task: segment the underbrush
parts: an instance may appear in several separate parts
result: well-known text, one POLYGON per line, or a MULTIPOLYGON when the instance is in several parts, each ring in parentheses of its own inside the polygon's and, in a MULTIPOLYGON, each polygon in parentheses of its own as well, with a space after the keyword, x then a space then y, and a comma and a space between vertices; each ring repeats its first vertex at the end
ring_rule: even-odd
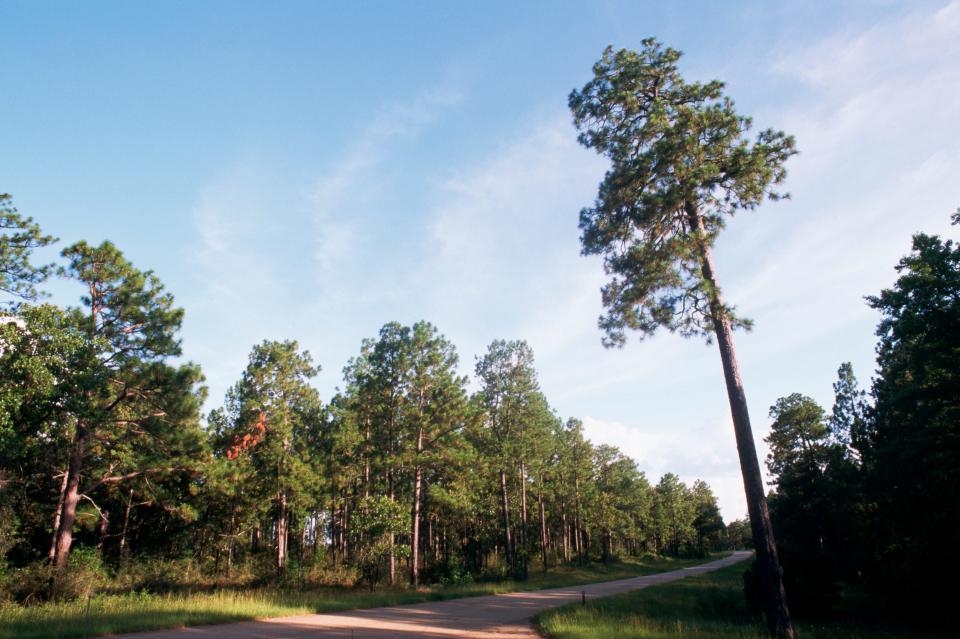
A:
POLYGON ((352 585, 355 574, 350 569, 291 566, 284 578, 269 584, 257 586, 256 572, 240 566, 229 580, 218 580, 188 571, 189 567, 176 562, 163 566, 146 562, 110 580, 103 581, 75 599, 21 605, 9 601, 0 605, 0 638, 84 637, 104 634, 227 622, 299 614, 396 605, 525 590, 533 590, 624 578, 685 567, 704 561, 649 557, 615 562, 557 566, 546 571, 532 567, 528 580, 470 583, 466 577, 459 576, 458 581, 418 589, 379 586, 372 590, 352 585), (121 591, 122 586, 151 583, 153 588, 141 587, 121 591), (329 585, 339 576, 351 585, 329 585), (186 581, 188 576, 197 580, 190 583, 186 581))
MULTIPOLYGON (((743 574, 747 566, 741 563, 707 574, 623 594, 594 600, 584 605, 569 605, 540 614, 538 622, 545 636, 555 639, 757 639, 767 636, 762 618, 750 609, 743 593, 743 574)), ((797 635, 806 639, 945 639, 948 635, 930 634, 907 628, 857 620, 851 615, 823 621, 795 620, 797 635)))

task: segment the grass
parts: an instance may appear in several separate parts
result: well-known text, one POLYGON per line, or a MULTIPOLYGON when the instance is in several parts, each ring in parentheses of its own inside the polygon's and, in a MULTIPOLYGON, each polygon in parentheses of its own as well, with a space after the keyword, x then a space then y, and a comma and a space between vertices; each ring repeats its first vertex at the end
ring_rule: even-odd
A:
POLYGON ((546 572, 532 571, 528 580, 481 583, 458 586, 437 586, 415 590, 399 588, 368 591, 351 588, 327 588, 304 590, 256 589, 172 594, 128 593, 96 596, 88 600, 28 606, 0 603, 0 638, 37 639, 48 637, 77 637, 247 620, 261 618, 396 605, 517 591, 524 591, 619 579, 683 568, 703 561, 655 557, 614 562, 555 567, 546 572))
MULTIPOLYGON (((750 611, 743 596, 742 576, 747 564, 741 563, 705 575, 687 578, 676 582, 595 600, 585 606, 569 605, 542 613, 537 620, 542 632, 551 639, 755 639, 766 637, 765 628, 760 617, 750 611)), ((891 629, 845 619, 825 622, 796 622, 797 636, 807 639, 937 639, 946 635, 926 634, 908 629, 891 629)))

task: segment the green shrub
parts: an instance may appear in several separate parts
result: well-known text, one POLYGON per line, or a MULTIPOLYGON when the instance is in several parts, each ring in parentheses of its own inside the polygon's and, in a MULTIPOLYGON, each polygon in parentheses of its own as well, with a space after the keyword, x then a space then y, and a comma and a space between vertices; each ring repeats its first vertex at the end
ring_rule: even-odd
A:
POLYGON ((27 605, 40 603, 49 599, 51 570, 47 561, 31 563, 24 567, 5 571, 3 583, 4 598, 10 600, 27 605))
POLYGON ((71 550, 67 568, 56 575, 52 582, 53 587, 51 593, 52 598, 59 600, 71 600, 90 596, 107 583, 107 575, 98 552, 94 548, 76 547, 71 550))

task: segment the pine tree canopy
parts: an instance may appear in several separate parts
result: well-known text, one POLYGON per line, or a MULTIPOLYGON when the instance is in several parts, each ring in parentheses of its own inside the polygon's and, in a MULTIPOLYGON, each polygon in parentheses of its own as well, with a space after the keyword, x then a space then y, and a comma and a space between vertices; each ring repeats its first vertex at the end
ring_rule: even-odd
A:
MULTIPOLYGON (((723 82, 687 83, 676 69, 681 53, 648 38, 639 52, 607 48, 593 70, 595 75, 582 89, 571 92, 569 102, 581 143, 612 161, 593 205, 580 211, 582 253, 602 255, 609 280, 602 293, 606 313, 599 322, 606 346, 623 346, 627 329, 638 330, 643 338, 662 326, 685 336, 702 335, 708 338, 713 330, 710 306, 717 293, 701 273, 699 241, 711 246, 728 217, 743 209, 753 209, 766 198, 775 200, 786 196, 773 189, 785 179, 784 162, 795 153, 793 137, 769 128, 750 140, 751 119, 735 112, 733 101, 723 94, 723 82), (702 225, 692 224, 692 216, 702 218, 702 225)), ((749 326, 749 322, 721 305, 718 310, 727 314, 735 326, 749 326)))

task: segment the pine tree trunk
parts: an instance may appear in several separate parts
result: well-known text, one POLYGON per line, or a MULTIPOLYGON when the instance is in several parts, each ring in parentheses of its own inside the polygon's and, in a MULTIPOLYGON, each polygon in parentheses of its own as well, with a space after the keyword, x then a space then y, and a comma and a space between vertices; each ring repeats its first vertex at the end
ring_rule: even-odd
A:
POLYGON ((68 474, 66 468, 62 475, 61 483, 58 500, 54 515, 51 538, 51 544, 48 553, 48 558, 51 565, 53 564, 55 556, 57 538, 63 507, 67 488, 68 474))
POLYGON ((427 537, 426 548, 429 552, 424 555, 435 562, 438 558, 439 545, 434 533, 434 518, 432 514, 426 519, 427 527, 427 537))
POLYGON ((66 567, 72 542, 72 531, 76 516, 76 510, 80 497, 79 487, 82 469, 87 432, 82 422, 78 422, 77 429, 69 460, 67 482, 59 525, 56 533, 54 563, 57 572, 61 571, 66 567))
POLYGON ((523 579, 526 579, 528 572, 527 568, 528 564, 527 552, 529 551, 528 534, 528 517, 526 493, 526 473, 524 461, 521 459, 519 463, 520 492, 521 510, 521 522, 519 540, 521 550, 520 565, 523 579))
POLYGON ((581 566, 584 561, 583 537, 582 522, 580 508, 580 486, 579 477, 576 477, 575 482, 575 543, 578 556, 578 562, 581 566))
MULTIPOLYGON (((235 514, 231 514, 230 527, 229 531, 230 535, 228 544, 227 555, 226 575, 229 579, 232 575, 233 556, 234 540, 234 536, 236 533, 235 514)), ((128 503, 127 513, 129 516, 129 501, 128 503)), ((124 536, 125 538, 126 527, 126 523, 125 521, 124 536)))
POLYGON ((369 444, 371 435, 370 430, 369 419, 366 423, 366 429, 364 435, 364 484, 363 495, 366 500, 370 495, 370 455, 369 444))
POLYGON ((278 575, 284 573, 287 557, 288 531, 289 521, 286 492, 281 490, 278 495, 279 511, 276 522, 276 567, 278 575))
POLYGON ((99 517, 97 526, 98 536, 97 547, 96 545, 97 554, 102 556, 103 549, 105 545, 108 534, 109 520, 109 512, 102 508, 99 513, 99 517))
POLYGON ((543 485, 543 473, 541 472, 539 476, 539 480, 537 485, 538 489, 538 505, 540 524, 540 540, 542 561, 544 570, 548 567, 547 529, 546 524, 542 485, 543 485))
POLYGON ((414 588, 419 587, 419 575, 420 517, 422 481, 422 469, 419 465, 415 467, 414 478, 413 502, 411 512, 411 562, 410 566, 411 576, 411 583, 414 588))
POLYGON ((351 557, 350 528, 351 526, 352 508, 353 500, 349 499, 347 495, 345 495, 344 506, 344 513, 342 534, 343 544, 342 552, 346 560, 349 562, 351 557))
POLYGON ((501 494, 502 517, 504 529, 505 551, 506 563, 512 572, 514 559, 512 549, 513 540, 511 535, 509 513, 509 504, 505 469, 501 469, 499 475, 501 494))
MULTIPOLYGON (((388 569, 389 581, 390 585, 394 585, 396 581, 396 566, 395 543, 395 533, 391 530, 389 533, 389 546, 388 569)), ((394 501, 394 486, 392 469, 388 473, 388 496, 391 501, 394 501)))
MULTIPOLYGON (((769 631, 775 636, 790 639, 794 633, 786 601, 781 568, 778 557, 751 426, 748 409, 733 340, 732 327, 719 292, 718 280, 710 246, 703 240, 699 245, 702 276, 714 289, 709 303, 721 358, 731 411, 754 542, 757 555, 756 563, 760 585, 764 594, 766 617, 769 631)), ((705 239, 706 231, 702 217, 694 204, 687 202, 686 211, 692 231, 705 239)))
MULTIPOLYGON (((119 561, 121 566, 124 566, 127 552, 126 543, 129 524, 129 519, 132 506, 133 488, 129 489, 124 515, 124 521, 119 542, 119 561)), ((228 575, 230 564, 230 556, 228 556, 228 575)), ((233 524, 231 524, 231 536, 233 532, 233 524)), ((230 549, 232 552, 232 536, 230 549)), ((233 520, 231 517, 231 523, 233 520)))

